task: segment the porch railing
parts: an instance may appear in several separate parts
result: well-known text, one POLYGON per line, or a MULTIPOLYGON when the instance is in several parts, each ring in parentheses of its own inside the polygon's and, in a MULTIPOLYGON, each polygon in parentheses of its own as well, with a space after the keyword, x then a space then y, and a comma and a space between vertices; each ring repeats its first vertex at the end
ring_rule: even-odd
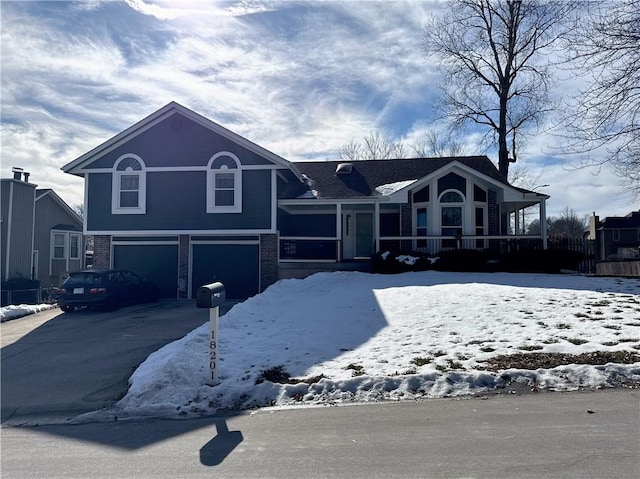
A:
POLYGON ((323 237, 279 237, 279 261, 284 262, 306 262, 310 261, 317 262, 337 262, 341 261, 341 242, 339 238, 323 237))
MULTIPOLYGON (((388 236, 380 238, 379 248, 373 247, 373 251, 394 250, 412 251, 424 254, 436 254, 441 251, 459 249, 491 250, 505 252, 521 249, 543 249, 542 240, 539 236, 523 235, 516 236, 507 235, 503 236, 388 236)), ((279 240, 279 262, 301 262, 305 261, 324 262, 335 262, 342 261, 341 247, 342 243, 339 238, 331 237, 307 237, 281 236, 279 240)))
MULTIPOLYGON (((544 250, 542 237, 531 235, 502 235, 500 236, 384 236, 379 239, 379 249, 372 245, 372 250, 380 252, 385 250, 414 252, 424 254, 436 255, 443 251, 461 249, 487 251, 501 254, 521 251, 544 250)), ((279 262, 342 262, 342 242, 339 238, 323 237, 279 237, 279 262)), ((579 271, 587 273, 595 273, 594 242, 590 240, 559 238, 548 238, 547 249, 554 250, 559 249, 580 252, 584 258, 580 264, 579 271)))

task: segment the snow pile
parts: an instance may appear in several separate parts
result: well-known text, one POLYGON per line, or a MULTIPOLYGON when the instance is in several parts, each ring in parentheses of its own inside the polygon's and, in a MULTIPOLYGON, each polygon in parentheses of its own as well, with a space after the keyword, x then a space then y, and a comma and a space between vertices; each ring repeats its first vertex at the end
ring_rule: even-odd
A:
POLYGON ((322 404, 349 401, 399 400, 476 394, 519 384, 535 389, 568 390, 584 387, 606 387, 640 380, 640 364, 570 365, 538 370, 516 369, 489 371, 485 362, 498 356, 520 353, 558 353, 577 354, 595 351, 625 351, 637 353, 640 348, 640 280, 532 274, 448 273, 431 271, 393 275, 373 275, 353 272, 321 273, 302 280, 281 280, 265 292, 237 305, 219 320, 219 384, 208 386, 208 323, 152 354, 131 376, 129 393, 114 407, 118 414, 145 415, 205 414, 223 408, 244 408, 267 405, 322 404), (263 372, 279 367, 294 379, 290 384, 277 384, 267 381, 256 384, 263 372))
POLYGON ((52 304, 46 304, 30 305, 23 304, 19 305, 13 305, 7 306, 0 308, 0 321, 2 322, 11 320, 16 319, 45 310, 54 308, 58 305, 52 304))
POLYGON ((407 180, 388 184, 377 186, 374 190, 381 196, 389 196, 411 185, 418 180, 407 180))

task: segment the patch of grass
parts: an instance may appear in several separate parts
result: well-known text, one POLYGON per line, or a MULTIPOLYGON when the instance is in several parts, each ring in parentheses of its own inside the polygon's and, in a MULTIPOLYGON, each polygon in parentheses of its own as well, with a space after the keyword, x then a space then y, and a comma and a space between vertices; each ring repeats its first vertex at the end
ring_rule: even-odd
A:
POLYGON ((543 346, 539 345, 522 345, 524 346, 520 346, 518 349, 526 351, 530 351, 541 350, 543 349, 543 346))
POLYGON ((592 303, 589 304, 592 306, 597 306, 595 307, 601 306, 599 307, 609 306, 611 303, 611 301, 607 300, 602 300, 592 303))
POLYGON ((416 357, 411 360, 411 363, 419 367, 429 364, 433 361, 433 358, 427 357, 428 358, 422 357, 416 357))
POLYGON ((283 365, 278 365, 260 372, 256 380, 255 384, 262 384, 265 380, 273 383, 286 384, 290 381, 290 374, 286 372, 283 365))
POLYGON ((604 346, 614 346, 619 344, 619 342, 617 341, 607 341, 609 342, 600 343, 604 346))
POLYGON ((447 353, 441 350, 439 350, 433 353, 433 355, 434 357, 438 357, 445 356, 447 353))
POLYGON ((352 370, 352 376, 355 377, 361 376, 365 374, 363 366, 351 363, 344 368, 347 370, 352 370))
POLYGON ((571 325, 570 325, 566 323, 559 323, 555 326, 559 329, 571 329, 571 325))
POLYGON ((534 370, 542 368, 547 369, 553 368, 564 365, 577 364, 603 365, 609 363, 631 364, 640 361, 640 354, 628 351, 594 351, 575 355, 563 353, 519 353, 511 355, 503 355, 490 358, 485 361, 486 369, 490 371, 497 371, 507 369, 523 369, 534 370))
POLYGON ((297 382, 303 382, 310 385, 318 382, 322 379, 324 379, 327 377, 322 374, 318 375, 307 378, 303 378, 298 380, 297 382))
POLYGON ((495 348, 488 346, 486 346, 479 349, 482 351, 487 353, 495 351, 495 348))
POLYGON ((620 330, 621 328, 621 326, 617 325, 604 325, 603 328, 605 328, 615 330, 620 330))
POLYGON ((589 315, 585 313, 579 312, 578 313, 574 313, 574 316, 580 318, 589 318, 589 315))
POLYGON ((560 341, 556 338, 550 338, 541 342, 543 342, 543 344, 554 344, 559 342, 560 341))
POLYGON ((579 338, 566 338, 566 342, 567 341, 575 345, 581 345, 589 342, 589 341, 579 338))

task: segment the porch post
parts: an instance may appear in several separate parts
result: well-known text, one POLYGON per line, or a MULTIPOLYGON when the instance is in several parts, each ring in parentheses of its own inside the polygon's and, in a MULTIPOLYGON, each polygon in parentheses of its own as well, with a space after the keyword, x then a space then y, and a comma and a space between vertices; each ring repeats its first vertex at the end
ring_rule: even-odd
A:
POLYGON ((540 226, 542 238, 543 246, 543 250, 547 250, 547 231, 546 208, 546 199, 542 197, 540 204, 540 226))

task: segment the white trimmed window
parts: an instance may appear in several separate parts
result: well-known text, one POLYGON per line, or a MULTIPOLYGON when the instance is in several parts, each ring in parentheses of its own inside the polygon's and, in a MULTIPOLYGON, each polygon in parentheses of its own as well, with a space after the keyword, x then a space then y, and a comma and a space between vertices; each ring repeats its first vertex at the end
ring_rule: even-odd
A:
MULTIPOLYGON (((461 236, 463 232, 463 222, 464 198, 461 193, 455 190, 447 190, 439 198, 440 203, 441 221, 441 234, 444 236, 461 236)), ((451 239, 445 239, 442 244, 443 248, 449 248, 456 247, 456 241, 451 239)))
POLYGON ((81 254, 81 235, 77 234, 69 234, 69 258, 73 260, 77 260, 81 259, 80 252, 81 254))
POLYGON ((207 173, 207 213, 240 213, 242 210, 242 175, 241 164, 238 158, 230 152, 222 152, 213 156, 209 161, 207 173))
POLYGON ((66 245, 67 233, 57 233, 53 232, 52 235, 52 259, 66 259, 66 251, 67 247, 66 245))
POLYGON ((145 166, 142 160, 139 156, 132 154, 127 154, 120 157, 116 162, 114 166, 112 185, 112 214, 144 214, 146 211, 146 177, 145 166))

